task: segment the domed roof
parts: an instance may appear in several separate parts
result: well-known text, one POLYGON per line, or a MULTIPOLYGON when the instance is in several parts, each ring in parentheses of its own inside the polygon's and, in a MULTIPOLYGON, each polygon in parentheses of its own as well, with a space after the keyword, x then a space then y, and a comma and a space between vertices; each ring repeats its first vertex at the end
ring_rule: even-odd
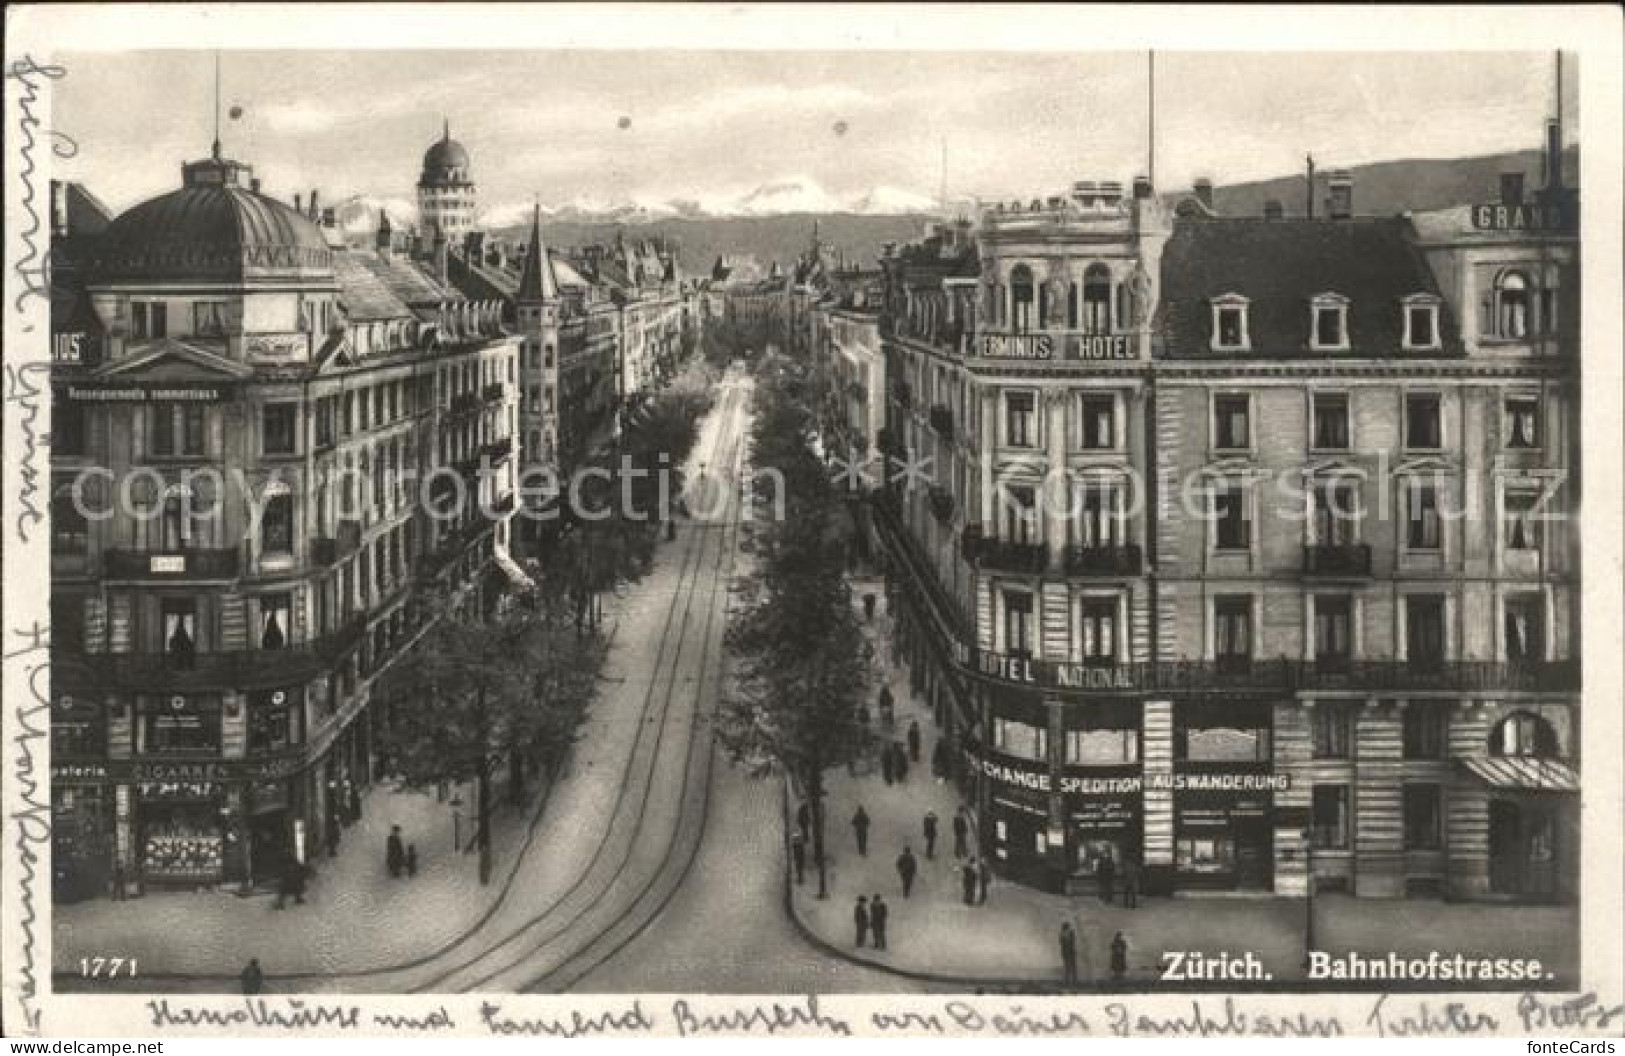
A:
POLYGON ((104 233, 94 281, 163 278, 227 284, 258 280, 333 280, 332 253, 320 228, 291 207, 239 185, 238 177, 250 171, 246 165, 217 159, 184 166, 185 186, 136 206, 116 218, 104 233))
POLYGON ((471 160, 467 149, 449 136, 449 120, 444 126, 442 139, 433 144, 426 152, 423 159, 421 183, 467 182, 471 160))

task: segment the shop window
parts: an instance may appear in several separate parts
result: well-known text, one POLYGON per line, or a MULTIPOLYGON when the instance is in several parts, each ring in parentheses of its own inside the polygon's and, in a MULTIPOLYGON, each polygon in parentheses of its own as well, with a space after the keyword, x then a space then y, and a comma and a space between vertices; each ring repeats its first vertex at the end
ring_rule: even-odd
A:
POLYGON ((1214 653, 1216 662, 1222 670, 1244 670, 1249 666, 1252 655, 1252 595, 1219 595, 1214 598, 1214 653))
POLYGON ((260 623, 259 644, 261 649, 278 650, 285 648, 289 640, 291 609, 291 595, 286 593, 263 595, 260 599, 260 623))
POLYGON ((1111 331, 1111 284, 1109 268, 1102 264, 1097 263, 1089 266, 1085 273, 1083 288, 1083 303, 1082 328, 1086 333, 1103 334, 1111 331))
POLYGON ((1506 646, 1506 659, 1513 664, 1522 665, 1538 664, 1545 659, 1545 608, 1543 596, 1537 594, 1520 594, 1507 597, 1504 602, 1504 635, 1506 646))
POLYGON ((1110 395, 1083 395, 1081 399, 1081 447, 1087 450, 1110 450, 1116 448, 1115 413, 1116 399, 1110 395))
POLYGON ((251 753, 263 753, 281 751, 302 743, 302 710, 298 693, 285 690, 252 693, 249 698, 248 713, 249 749, 251 753))
POLYGON ((1407 490, 1407 521, 1406 546, 1413 550, 1439 550, 1442 545, 1442 522, 1440 513, 1438 485, 1432 481, 1412 480, 1407 490))
POLYGON ((148 421, 149 454, 159 457, 198 456, 205 453, 205 407, 189 404, 160 403, 150 407, 148 421))
POLYGON ((69 490, 52 498, 51 506, 51 529, 52 553, 78 556, 88 553, 89 526, 87 518, 69 490))
POLYGON ((1349 398, 1347 394, 1315 394, 1312 399, 1312 425, 1313 447, 1318 450, 1347 450, 1350 446, 1349 398))
POLYGON ((1198 703, 1180 705, 1176 718, 1174 737, 1174 752, 1176 760, 1192 762, 1269 762, 1271 758, 1272 731, 1269 715, 1235 709, 1211 708, 1198 703))
POLYGON ((1003 591, 1003 600, 1005 631, 1005 651, 1008 655, 1027 657, 1032 656, 1033 624, 1033 597, 1031 593, 1022 591, 1003 591))
POLYGON ((167 697, 140 697, 141 749, 145 755, 190 754, 215 754, 221 750, 221 708, 219 697, 174 695, 167 697))
POLYGON ((1212 511, 1214 523, 1214 546, 1216 550, 1247 551, 1251 545, 1251 531, 1247 508, 1247 494, 1242 485, 1221 485, 1215 489, 1212 495, 1212 511))
POLYGON ((1405 849, 1409 851, 1436 851, 1442 847, 1443 814, 1441 785, 1434 783, 1406 783, 1403 790, 1403 817, 1405 849))
POLYGON ((1447 706, 1420 701, 1411 701, 1405 709, 1403 721, 1403 756, 1408 759, 1443 759, 1446 753, 1448 730, 1448 713, 1447 706))
POLYGON ((1110 728, 1106 729, 1075 729, 1067 731, 1066 763, 1077 765, 1125 765, 1139 763, 1139 730, 1132 728, 1110 728))
POLYGON ((1116 598, 1086 598, 1081 602, 1080 623, 1081 655, 1084 663, 1093 666, 1108 666, 1116 663, 1118 643, 1118 604, 1116 598))
POLYGON ((1412 450, 1439 450, 1442 444, 1441 401, 1437 394, 1408 394, 1405 398, 1405 448, 1412 450))
POLYGON ((161 632, 161 649, 169 666, 184 669, 193 666, 198 646, 197 605, 193 598, 162 598, 160 604, 161 632))
POLYGON ((292 554, 293 526, 293 500, 290 494, 282 493, 269 496, 265 499, 262 517, 262 556, 287 556, 292 554))
POLYGON ((1008 446, 1027 448, 1034 446, 1036 439, 1035 420, 1036 414, 1035 407, 1036 401, 1035 394, 1031 392, 1007 392, 1004 397, 1006 414, 1006 430, 1005 441, 1008 446))
POLYGON ((1030 268, 1024 264, 1018 264, 1011 270, 1010 295, 1012 312, 1011 319, 1012 329, 1017 332, 1026 332, 1034 326, 1035 289, 1033 274, 1030 268))
POLYGON ((1413 666, 1437 667, 1445 661, 1445 635, 1444 598, 1440 595, 1407 595, 1405 600, 1407 663, 1413 666))
POLYGON ((1341 705, 1322 702, 1310 710, 1310 720, 1313 757, 1324 759, 1344 759, 1349 757, 1352 715, 1349 709, 1341 705))
POLYGON ((1351 657, 1352 602, 1348 595, 1315 595, 1313 599, 1314 611, 1314 644, 1316 664, 1332 668, 1347 667, 1351 657))
POLYGON ((1229 873, 1234 866, 1235 856, 1234 842, 1230 837, 1216 833, 1208 836, 1198 836, 1181 835, 1175 842, 1175 866, 1179 873, 1196 875, 1229 873))
POLYGON ((1539 400, 1537 396, 1508 396, 1504 402, 1504 428, 1506 447, 1518 449, 1533 449, 1540 446, 1539 433, 1539 400))
POLYGON ((1311 834, 1313 847, 1318 850, 1343 850, 1349 847, 1349 788, 1345 785, 1314 785, 1312 791, 1312 823, 1311 834))
POLYGON ((262 409, 262 445, 264 453, 268 455, 296 453, 296 435, 297 405, 293 403, 266 404, 262 409))
POLYGON ((1047 759, 1047 730, 1043 727, 995 717, 993 721, 993 736, 994 748, 1001 753, 1020 758, 1042 761, 1047 759))
POLYGON ((1218 450, 1247 450, 1250 446, 1250 397, 1244 394, 1227 394, 1214 396, 1213 406, 1214 448, 1218 450))
POLYGON ((62 695, 56 699, 51 718, 51 750, 53 758, 105 758, 107 726, 105 709, 99 700, 68 695, 62 695))
POLYGON ((1501 757, 1519 757, 1550 758, 1559 756, 1557 735, 1553 727, 1546 719, 1533 713, 1520 711, 1510 715, 1493 729, 1490 741, 1490 754, 1501 757))

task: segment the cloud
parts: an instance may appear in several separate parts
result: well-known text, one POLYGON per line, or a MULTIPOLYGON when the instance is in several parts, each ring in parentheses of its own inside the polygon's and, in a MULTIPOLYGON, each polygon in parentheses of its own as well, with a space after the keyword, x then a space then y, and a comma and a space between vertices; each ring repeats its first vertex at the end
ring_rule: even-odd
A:
POLYGON ((274 131, 304 134, 327 131, 355 118, 353 114, 341 112, 323 103, 311 100, 301 100, 293 102, 269 104, 258 109, 266 122, 274 131))

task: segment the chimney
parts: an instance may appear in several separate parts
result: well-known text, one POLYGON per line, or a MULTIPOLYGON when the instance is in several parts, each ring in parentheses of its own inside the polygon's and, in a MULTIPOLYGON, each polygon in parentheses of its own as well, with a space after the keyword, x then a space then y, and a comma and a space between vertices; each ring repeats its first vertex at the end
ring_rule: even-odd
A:
POLYGON ((1263 215, 1266 220, 1275 221, 1281 220, 1284 215, 1284 210, 1283 203, 1278 199, 1269 199, 1264 204, 1264 210, 1263 215))
POLYGON ((251 192, 257 195, 261 193, 261 180, 257 177, 255 177, 250 179, 250 188, 251 192))
POLYGON ((1328 192, 1327 205, 1329 217, 1334 220, 1347 220, 1353 216, 1353 178, 1348 170, 1335 170, 1328 175, 1328 192))
POLYGON ((303 214, 302 197, 300 193, 296 192, 294 196, 293 206, 295 212, 303 214))
POLYGON ((1213 186, 1211 180, 1207 178, 1199 178, 1194 182, 1193 191, 1196 198, 1210 212, 1214 209, 1213 194, 1213 186))
POLYGON ((319 216, 318 197, 317 189, 313 189, 310 194, 309 203, 309 211, 308 216, 313 222, 317 220, 319 216))
POLYGON ((1500 184, 1501 204, 1509 206, 1518 206, 1523 204, 1524 196, 1524 174, 1520 172, 1502 172, 1500 176, 1500 184))
POLYGON ((1554 119, 1547 122, 1546 174, 1547 178, 1546 185, 1549 190, 1563 187, 1562 130, 1560 122, 1554 119))
POLYGON ((1315 162, 1312 155, 1306 155, 1307 174, 1306 179, 1306 216, 1309 220, 1315 217, 1315 162))
POLYGON ((1140 175, 1133 179, 1133 197, 1137 200, 1145 200, 1152 197, 1152 185, 1148 176, 1140 175))

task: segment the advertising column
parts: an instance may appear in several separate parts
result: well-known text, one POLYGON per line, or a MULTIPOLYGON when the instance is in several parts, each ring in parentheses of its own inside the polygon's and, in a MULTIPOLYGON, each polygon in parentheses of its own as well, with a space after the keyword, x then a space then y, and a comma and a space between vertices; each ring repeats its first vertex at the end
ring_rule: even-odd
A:
POLYGON ((1173 703, 1169 700, 1147 700, 1144 707, 1142 752, 1145 783, 1143 799, 1145 884, 1148 892, 1166 892, 1172 888, 1174 858, 1173 779, 1173 703))

